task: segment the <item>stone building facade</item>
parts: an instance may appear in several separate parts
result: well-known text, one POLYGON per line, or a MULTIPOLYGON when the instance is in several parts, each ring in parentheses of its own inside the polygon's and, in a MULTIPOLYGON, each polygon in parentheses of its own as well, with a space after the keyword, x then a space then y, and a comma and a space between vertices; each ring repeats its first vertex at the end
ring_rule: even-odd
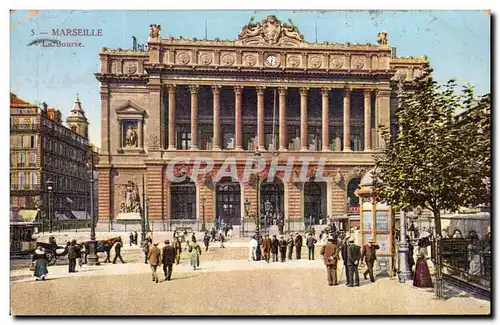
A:
MULTIPOLYGON (((47 219, 48 193, 46 182, 50 180, 54 182, 53 191, 53 204, 55 217, 65 220, 69 218, 85 218, 89 195, 89 177, 86 164, 86 160, 89 150, 89 145, 87 137, 74 131, 70 128, 63 125, 60 111, 49 107, 44 103, 42 108, 22 100, 11 92, 10 115, 10 201, 11 209, 21 212, 25 215, 47 219)), ((80 105, 78 98, 74 105, 80 105)), ((85 126, 89 123, 85 120, 85 126)))
POLYGON ((271 160, 283 166, 289 158, 294 158, 293 173, 299 173, 305 157, 312 160, 306 173, 314 173, 321 159, 325 160, 323 175, 332 177, 330 182, 300 182, 283 179, 282 174, 259 185, 261 212, 268 202, 272 211, 284 216, 286 225, 292 224, 295 229, 302 229, 311 214, 317 223, 319 216, 341 218, 357 213, 359 204, 354 194, 361 178, 374 164, 373 153, 382 147, 381 127, 392 127, 392 112, 397 104, 395 93, 398 81, 408 83, 421 72, 426 58, 397 58, 394 49, 388 45, 387 33, 379 33, 376 45, 313 43, 306 42, 296 26, 281 22, 276 16, 268 16, 264 21, 244 25, 236 40, 204 40, 177 38, 160 38, 160 25, 151 25, 147 51, 100 49, 100 71, 95 74, 100 83, 102 117, 99 174, 99 216, 101 222, 126 220, 128 214, 145 215, 149 221, 173 223, 205 219, 210 227, 217 218, 238 226, 248 214, 255 214, 257 210, 257 187, 241 179, 214 179, 214 175, 229 157, 235 161, 240 176, 247 161, 257 150, 268 163, 261 176, 267 176, 271 160), (188 178, 182 183, 172 183, 168 176, 168 163, 180 157, 192 159, 174 170, 188 178), (193 159, 201 156, 214 160, 213 172, 193 176, 193 159), (251 206, 244 206, 247 198, 251 206))

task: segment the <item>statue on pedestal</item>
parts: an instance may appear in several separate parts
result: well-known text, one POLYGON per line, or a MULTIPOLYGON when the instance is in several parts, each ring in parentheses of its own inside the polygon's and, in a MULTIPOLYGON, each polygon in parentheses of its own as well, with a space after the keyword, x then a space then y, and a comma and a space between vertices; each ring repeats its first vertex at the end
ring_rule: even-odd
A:
POLYGON ((131 125, 129 125, 126 132, 126 138, 125 145, 128 147, 133 147, 137 146, 137 134, 135 130, 133 129, 131 125))

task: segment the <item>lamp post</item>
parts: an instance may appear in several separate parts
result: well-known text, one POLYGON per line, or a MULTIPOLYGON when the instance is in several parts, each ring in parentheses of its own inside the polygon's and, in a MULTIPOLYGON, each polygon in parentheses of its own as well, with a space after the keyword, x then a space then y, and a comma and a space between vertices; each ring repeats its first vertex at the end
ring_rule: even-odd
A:
POLYGON ((48 208, 49 228, 49 233, 52 233, 52 224, 53 212, 52 214, 53 206, 53 189, 54 183, 53 181, 49 179, 46 183, 48 192, 48 197, 49 195, 48 202, 48 208))
POLYGON ((206 232, 205 215, 205 206, 206 198, 201 196, 200 201, 202 205, 202 226, 201 230, 202 232, 206 232))
POLYGON ((411 279, 411 271, 409 267, 407 255, 410 254, 409 250, 409 246, 406 240, 407 232, 407 213, 404 209, 400 213, 400 240, 398 245, 399 259, 399 281, 404 282, 407 280, 411 279))
MULTIPOLYGON (((257 205, 256 226, 256 238, 258 245, 257 244, 256 255, 256 259, 258 262, 261 258, 261 251, 260 246, 261 242, 260 237, 260 205, 261 207, 260 200, 260 179, 259 175, 256 174, 256 185, 257 205)), ((260 159, 261 155, 259 151, 256 151, 254 155, 255 159, 260 159)))
MULTIPOLYGON (((245 198, 245 202, 244 203, 246 218, 249 218, 249 214, 251 203, 248 198, 245 198)), ((244 234, 244 221, 242 227, 243 225, 242 231, 244 234)))
POLYGON ((90 163, 87 163, 87 167, 89 167, 90 173, 90 213, 91 219, 90 240, 88 243, 88 250, 89 250, 87 258, 87 262, 89 266, 99 265, 98 258, 96 251, 96 237, 95 230, 96 226, 94 201, 94 182, 95 182, 93 170, 93 162, 91 157, 90 163))

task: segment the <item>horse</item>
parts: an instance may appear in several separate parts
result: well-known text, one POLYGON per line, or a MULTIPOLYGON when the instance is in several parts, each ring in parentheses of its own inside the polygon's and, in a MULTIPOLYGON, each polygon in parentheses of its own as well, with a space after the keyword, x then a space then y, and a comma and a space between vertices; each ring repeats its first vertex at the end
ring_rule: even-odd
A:
MULTIPOLYGON (((107 256, 105 260, 104 259, 105 264, 106 262, 110 263, 110 251, 114 244, 122 240, 121 237, 114 237, 112 238, 103 240, 95 242, 96 253, 101 253, 105 252, 107 256)), ((89 245, 90 241, 89 241, 79 244, 83 245, 85 249, 84 254, 85 263, 87 263, 87 257, 89 253, 89 245)))

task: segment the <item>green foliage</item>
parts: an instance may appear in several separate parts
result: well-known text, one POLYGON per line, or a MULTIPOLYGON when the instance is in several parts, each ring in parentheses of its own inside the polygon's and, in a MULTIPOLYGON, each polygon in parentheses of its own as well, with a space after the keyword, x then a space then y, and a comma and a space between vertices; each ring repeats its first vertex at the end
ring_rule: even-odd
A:
POLYGON ((436 233, 441 234, 439 211, 444 210, 455 211, 464 206, 470 206, 490 202, 491 155, 491 103, 490 94, 476 98, 473 89, 470 85, 464 86, 462 93, 456 93, 456 80, 451 80, 441 87, 432 77, 432 70, 428 65, 423 74, 415 80, 412 89, 403 89, 401 85, 397 96, 399 105, 395 114, 397 118, 397 134, 390 135, 388 129, 383 129, 383 135, 386 145, 384 151, 376 157, 376 166, 374 178, 374 190, 381 201, 386 202, 396 209, 410 210, 419 206, 431 210, 436 218, 436 233))

